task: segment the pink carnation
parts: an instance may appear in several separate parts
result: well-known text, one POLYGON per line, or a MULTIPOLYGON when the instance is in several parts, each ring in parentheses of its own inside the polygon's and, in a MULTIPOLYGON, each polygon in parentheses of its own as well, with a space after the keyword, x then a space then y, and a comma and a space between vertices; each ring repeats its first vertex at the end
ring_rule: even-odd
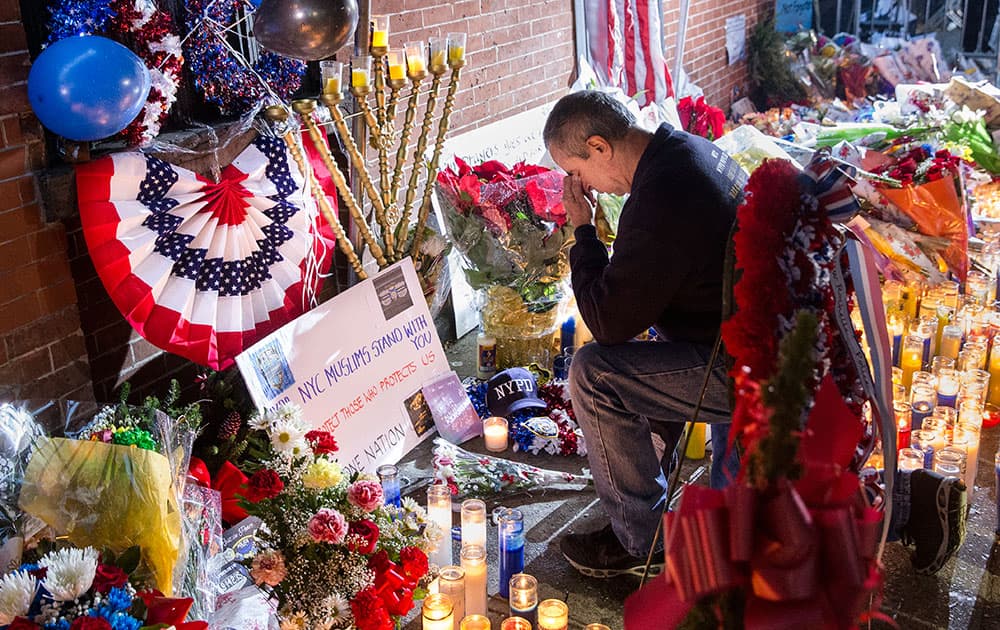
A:
POLYGON ((326 542, 334 544, 339 544, 343 542, 348 530, 348 524, 344 516, 335 510, 326 508, 321 508, 310 520, 307 527, 309 533, 314 540, 318 542, 326 542))
POLYGON ((350 503, 366 512, 371 512, 384 503, 384 494, 381 486, 378 482, 367 480, 360 480, 353 483, 348 490, 348 499, 350 503))

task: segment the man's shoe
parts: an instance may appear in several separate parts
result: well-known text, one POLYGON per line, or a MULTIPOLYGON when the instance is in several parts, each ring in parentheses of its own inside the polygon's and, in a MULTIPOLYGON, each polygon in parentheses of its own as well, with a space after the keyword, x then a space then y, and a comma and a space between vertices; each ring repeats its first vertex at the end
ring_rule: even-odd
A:
MULTIPOLYGON (((629 574, 642 577, 647 558, 633 556, 622 546, 609 524, 601 530, 583 534, 569 534, 560 541, 560 550, 569 563, 584 575, 597 578, 608 578, 624 574, 629 574)), ((649 576, 658 575, 663 569, 664 561, 661 553, 655 553, 649 569, 649 576)))
POLYGON ((923 469, 912 470, 910 483, 911 505, 910 516, 902 531, 903 543, 915 543, 916 548, 912 563, 917 573, 932 574, 940 570, 956 551, 965 537, 965 525, 967 501, 966 486, 961 479, 944 477, 938 473, 923 469))

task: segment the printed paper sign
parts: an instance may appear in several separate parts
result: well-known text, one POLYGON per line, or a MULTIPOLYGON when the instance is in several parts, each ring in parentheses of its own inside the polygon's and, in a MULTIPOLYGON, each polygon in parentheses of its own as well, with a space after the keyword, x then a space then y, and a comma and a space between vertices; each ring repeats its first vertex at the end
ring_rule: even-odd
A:
POLYGON ((308 427, 332 431, 339 445, 338 460, 347 469, 370 472, 383 463, 395 463, 417 444, 427 438, 433 426, 419 393, 424 382, 450 370, 410 258, 405 259, 297 318, 237 356, 236 361, 254 401, 260 410, 290 403, 300 405, 308 427))

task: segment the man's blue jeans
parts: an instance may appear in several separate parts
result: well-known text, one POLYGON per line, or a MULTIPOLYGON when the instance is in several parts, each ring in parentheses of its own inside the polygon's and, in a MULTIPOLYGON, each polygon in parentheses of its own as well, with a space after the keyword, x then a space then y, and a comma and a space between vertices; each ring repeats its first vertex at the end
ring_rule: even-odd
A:
MULTIPOLYGON (((585 436, 589 463, 598 494, 620 542, 633 556, 643 556, 649 551, 665 499, 670 458, 686 421, 690 420, 703 382, 712 347, 698 344, 653 341, 604 346, 592 342, 579 348, 574 355, 570 370, 570 391, 576 418, 585 436), (662 460, 657 456, 652 439, 653 432, 662 437, 667 449, 662 460)), ((712 423, 713 458, 710 479, 712 487, 723 488, 736 474, 738 463, 734 455, 725 456, 730 418, 726 373, 720 356, 710 379, 698 421, 712 423)))

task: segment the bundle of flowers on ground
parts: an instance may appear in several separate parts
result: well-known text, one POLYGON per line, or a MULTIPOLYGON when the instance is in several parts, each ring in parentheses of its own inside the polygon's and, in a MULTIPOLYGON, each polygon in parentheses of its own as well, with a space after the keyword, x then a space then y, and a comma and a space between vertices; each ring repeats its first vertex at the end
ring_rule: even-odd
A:
POLYGON ((136 630, 140 628, 169 627, 179 630, 204 630, 208 625, 203 621, 184 622, 191 603, 192 599, 163 597, 158 591, 137 591, 129 579, 129 573, 135 569, 139 560, 139 549, 134 547, 117 557, 109 552, 100 553, 92 547, 64 548, 44 554, 36 562, 23 564, 0 579, 0 627, 4 630, 136 630))
POLYGON ((470 452, 440 438, 435 438, 435 443, 433 464, 435 472, 436 483, 446 484, 455 497, 481 497, 495 494, 540 491, 547 489, 568 489, 584 487, 593 481, 587 470, 578 475, 545 469, 496 457, 470 452))
POLYGON ((326 629, 355 627, 361 630, 391 630, 425 593, 428 569, 426 551, 441 533, 431 531, 424 510, 410 499, 403 499, 401 507, 385 504, 380 482, 365 475, 347 475, 332 456, 338 449, 331 433, 305 430, 299 407, 285 406, 254 418, 250 423, 266 437, 266 443, 253 442, 247 451, 260 459, 245 465, 252 473, 246 484, 244 508, 265 522, 258 551, 251 561, 250 574, 256 583, 276 597, 282 630, 326 629))
POLYGON ((682 128, 687 132, 704 137, 710 140, 715 140, 721 137, 725 132, 724 128, 726 117, 723 111, 706 103, 703 96, 699 96, 695 101, 690 95, 679 100, 677 106, 682 128))
POLYGON ((443 169, 437 176, 437 190, 449 238, 464 258, 466 278, 471 286, 484 292, 482 314, 484 329, 498 339, 498 365, 502 367, 550 362, 548 343, 550 335, 561 320, 560 306, 566 302, 568 292, 565 280, 568 276, 567 243, 571 234, 561 203, 563 174, 540 166, 519 163, 510 168, 495 160, 473 167, 456 157, 455 166, 443 169))

